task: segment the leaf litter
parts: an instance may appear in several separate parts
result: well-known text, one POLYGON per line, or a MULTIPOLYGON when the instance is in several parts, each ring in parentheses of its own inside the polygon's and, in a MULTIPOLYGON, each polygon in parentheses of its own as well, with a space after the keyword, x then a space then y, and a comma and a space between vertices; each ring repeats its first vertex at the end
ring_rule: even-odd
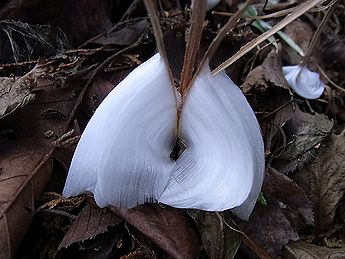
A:
MULTIPOLYGON (((301 60, 286 45, 278 43, 278 50, 265 42, 230 67, 229 71, 239 71, 236 75, 260 122, 265 140, 267 165, 262 194, 267 204, 258 204, 248 222, 238 220, 226 213, 193 212, 155 205, 142 205, 132 210, 117 209, 99 210, 90 198, 77 201, 71 199, 63 201, 59 196, 48 194, 53 185, 59 192, 64 184, 54 180, 61 170, 63 180, 79 136, 93 112, 112 88, 136 66, 154 54, 154 40, 143 4, 114 1, 100 5, 90 1, 82 1, 77 7, 62 1, 28 15, 41 1, 29 1, 24 4, 20 1, 10 0, 0 10, 0 17, 13 19, 3 22, 1 38, 13 45, 1 45, 0 88, 0 202, 0 244, 1 258, 13 258, 17 251, 17 258, 52 257, 62 258, 67 255, 82 258, 137 257, 161 258, 168 256, 179 258, 239 258, 260 256, 264 258, 269 253, 272 258, 280 255, 284 258, 333 258, 343 254, 341 242, 345 219, 341 214, 344 209, 343 127, 344 119, 338 111, 343 109, 343 94, 336 89, 326 93, 316 100, 307 101, 291 93, 280 68, 283 64, 294 65, 301 60), (67 17, 58 21, 53 9, 62 10, 61 17, 67 17), (57 25, 61 28, 32 25, 36 23, 57 25), (39 233, 50 233, 44 242, 39 233), (230 219, 236 224, 229 228, 226 224, 230 219), (237 230, 244 232, 248 237, 247 242, 237 230), (82 49, 68 49, 82 44, 82 49), (29 21, 33 24, 25 24, 17 20, 29 21), (87 11, 78 14, 77 8, 87 11), (49 191, 42 196, 42 190, 49 191)), ((177 82, 181 71, 176 72, 182 62, 189 15, 183 3, 174 4, 163 0, 159 7, 161 24, 169 61, 177 82)), ((338 4, 339 9, 325 28, 319 47, 321 55, 315 55, 327 75, 342 88, 345 81, 339 72, 342 58, 341 54, 343 30, 343 4, 338 4), (328 48, 333 39, 337 42, 337 49, 328 48), (330 61, 329 56, 337 57, 330 61)), ((305 52, 311 37, 298 38, 303 30, 312 36, 321 19, 313 13, 307 13, 284 30, 305 52)), ((235 27, 217 48, 217 53, 232 53, 261 33, 247 28, 235 27)), ((208 12, 200 48, 204 48, 217 34, 217 27, 228 19, 208 12)), ((214 8, 221 13, 238 8, 234 2, 231 7, 221 4, 214 8)), ((225 59, 215 54, 211 64, 220 64, 225 59)), ((273 5, 263 11, 267 15, 279 6, 273 5)), ((278 22, 272 18, 273 25, 278 22)))

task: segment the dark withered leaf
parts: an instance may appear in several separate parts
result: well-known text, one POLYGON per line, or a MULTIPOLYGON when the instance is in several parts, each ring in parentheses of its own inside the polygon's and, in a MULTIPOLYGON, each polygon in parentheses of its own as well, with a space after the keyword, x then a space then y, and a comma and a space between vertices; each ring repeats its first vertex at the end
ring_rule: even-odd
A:
POLYGON ((285 215, 289 215, 289 219, 293 219, 293 223, 297 224, 299 216, 302 216, 304 223, 308 225, 312 225, 314 221, 311 201, 308 198, 305 191, 299 186, 292 179, 276 170, 270 167, 267 171, 265 177, 263 187, 263 191, 269 202, 275 201, 284 204, 285 209, 285 215))
POLYGON ((52 153, 55 147, 50 144, 56 137, 66 131, 68 122, 76 102, 77 98, 75 91, 80 91, 81 84, 75 83, 66 88, 58 88, 51 85, 43 88, 35 93, 35 101, 18 110, 14 113, 1 120, 0 127, 0 132, 9 132, 10 134, 0 135, 0 237, 0 258, 12 258, 19 243, 30 224, 31 219, 35 209, 34 204, 34 200, 38 198, 49 178, 51 173, 53 160, 52 153), (52 133, 47 137, 46 132, 48 131, 52 133))
POLYGON ((199 252, 199 246, 200 242, 198 233, 194 226, 190 221, 188 214, 184 210, 168 207, 163 208, 157 204, 144 204, 131 209, 122 209, 111 206, 108 208, 118 216, 126 221, 153 241, 162 249, 171 256, 175 258, 196 258, 199 252))
POLYGON ((285 123, 293 118, 295 113, 294 104, 290 102, 288 98, 285 98, 282 103, 281 107, 274 115, 273 123, 268 120, 271 118, 267 118, 263 124, 266 134, 266 141, 265 146, 267 154, 278 154, 282 151, 281 149, 283 141, 284 136, 282 133, 282 127, 285 123))
POLYGON ((320 143, 325 137, 329 135, 333 127, 334 122, 328 119, 325 115, 317 114, 313 115, 296 111, 295 118, 287 122, 284 127, 290 135, 293 131, 292 141, 289 143, 280 157, 287 160, 293 160, 297 158, 301 155, 305 153, 316 145, 320 143))
POLYGON ((113 213, 106 209, 100 209, 95 203, 92 199, 88 199, 88 200, 84 207, 72 224, 69 229, 64 238, 60 244, 58 250, 66 248, 75 243, 82 242, 89 239, 93 238, 99 234, 106 232, 109 227, 119 224, 122 220, 115 216, 113 213))
POLYGON ((35 94, 31 91, 36 85, 37 77, 43 74, 43 69, 36 66, 28 73, 21 77, 0 77, 0 119, 10 114, 19 108, 23 107, 35 99, 35 94))
POLYGON ((291 259, 321 259, 319 258, 326 259, 336 259, 345 258, 345 249, 343 248, 334 249, 323 246, 319 246, 305 242, 306 241, 299 241, 295 242, 292 242, 285 246, 284 253, 284 258, 291 259))
POLYGON ((255 241, 258 245, 266 249, 273 258, 277 258, 277 257, 281 252, 282 247, 290 241, 293 240, 295 241, 299 239, 298 234, 289 221, 286 217, 284 211, 280 208, 279 203, 268 201, 268 205, 266 206, 257 205, 250 219, 247 223, 243 223, 243 228, 249 237, 255 241))
POLYGON ((202 238, 203 246, 208 254, 209 258, 234 258, 241 242, 240 241, 239 234, 227 226, 224 222, 222 217, 226 216, 225 213, 208 212, 197 210, 189 210, 188 213, 193 219, 198 227, 200 234, 202 238))
MULTIPOLYGON (((307 49, 312 38, 314 34, 314 30, 310 24, 300 19, 298 19, 288 24, 284 29, 284 33, 286 33, 305 53, 307 49)), ((301 62, 302 58, 296 51, 291 48, 287 47, 288 48, 283 48, 282 55, 282 56, 284 60, 287 64, 298 64, 301 62)))
POLYGON ((319 144, 330 134, 334 124, 334 122, 328 119, 325 115, 319 114, 314 114, 314 115, 300 111, 299 109, 295 109, 293 116, 294 117, 282 125, 282 128, 286 142, 286 146, 284 146, 282 151, 279 156, 273 163, 281 172, 286 173, 302 168, 306 164, 314 160, 317 153, 319 144))
POLYGON ((298 184, 306 190, 312 202, 313 206, 315 221, 315 225, 317 229, 322 229, 332 222, 339 202, 343 196, 345 192, 345 138, 343 134, 339 135, 333 135, 329 137, 321 147, 317 157, 312 163, 301 170, 302 171, 297 172, 294 178, 298 184))
POLYGON ((280 54, 275 52, 277 51, 274 48, 265 59, 262 65, 259 66, 250 71, 245 81, 241 87, 244 93, 248 93, 254 88, 258 90, 264 90, 270 87, 279 87, 289 89, 288 84, 284 77, 282 70, 282 64, 280 54))
POLYGON ((93 43, 103 45, 112 45, 127 46, 137 41, 143 34, 148 33, 148 32, 150 28, 150 24, 148 20, 144 18, 140 19, 141 20, 136 19, 135 21, 126 23, 124 27, 117 30, 109 33, 93 41, 92 41, 88 43, 93 43))

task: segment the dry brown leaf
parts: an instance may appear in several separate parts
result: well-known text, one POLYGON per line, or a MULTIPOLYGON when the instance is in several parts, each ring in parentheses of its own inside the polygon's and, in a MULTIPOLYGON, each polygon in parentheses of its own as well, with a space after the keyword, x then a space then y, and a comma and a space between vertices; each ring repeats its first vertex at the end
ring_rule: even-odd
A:
POLYGON ((278 108, 279 110, 270 116, 274 116, 273 122, 264 124, 262 125, 266 126, 264 131, 266 136, 266 152, 267 154, 271 154, 275 152, 275 149, 278 149, 277 151, 278 155, 281 151, 280 149, 284 141, 284 135, 282 135, 282 127, 285 123, 293 118, 295 114, 295 110, 296 110, 293 103, 286 97, 283 104, 279 107, 278 108), (280 142, 278 142, 277 137, 278 135, 279 137, 280 142))
POLYGON ((72 224, 67 232, 59 246, 58 251, 63 248, 66 248, 75 243, 82 242, 86 240, 91 239, 98 235, 107 231, 108 227, 118 225, 122 220, 117 217, 111 212, 106 209, 100 209, 95 203, 92 199, 88 199, 87 203, 72 224))
POLYGON ((330 134, 334 124, 334 122, 330 120, 324 115, 315 113, 314 115, 300 111, 297 106, 293 113, 293 118, 287 121, 283 125, 279 125, 283 131, 286 144, 281 151, 277 159, 273 163, 274 167, 283 173, 287 173, 302 167, 309 162, 314 160, 315 152, 316 154, 320 143, 330 134))
POLYGON ((50 176, 52 165, 52 152, 54 148, 51 143, 55 138, 65 132, 69 118, 77 100, 74 91, 78 91, 80 86, 77 83, 67 88, 59 89, 53 86, 47 86, 36 92, 36 101, 30 104, 1 120, 0 131, 7 133, 0 136, 0 239, 0 258, 12 258, 22 237, 29 226, 34 210, 34 201, 41 193, 50 176), (53 133, 48 137, 44 134, 49 131, 53 133))
POLYGON ((115 31, 111 31, 111 32, 101 36, 101 37, 91 41, 88 43, 92 43, 104 45, 112 45, 127 46, 132 44, 138 40, 142 35, 148 32, 150 28, 150 24, 148 20, 146 18, 143 18, 139 19, 135 19, 135 21, 130 20, 122 26, 124 28, 119 28, 115 31))
POLYGON ((10 78, 11 77, 0 77, 0 119, 10 114, 19 108, 23 107, 35 99, 35 95, 32 91, 33 88, 36 87, 37 82, 36 81, 37 77, 43 74, 42 67, 36 66, 29 72, 23 76, 10 78))
MULTIPOLYGON (((284 31, 302 50, 306 53, 308 47, 311 40, 313 36, 314 31, 311 25, 304 21, 300 19, 298 19, 287 25, 284 31)), ((293 65, 298 64, 301 62, 302 58, 296 51, 291 48, 283 48, 283 54, 282 56, 287 63, 293 65)))
POLYGON ((282 70, 282 64, 280 55, 276 53, 275 49, 272 49, 268 56, 264 60, 263 64, 250 71, 245 81, 241 87, 244 93, 248 93, 254 88, 260 90, 264 90, 272 86, 277 87, 281 87, 287 89, 289 89, 288 83, 284 77, 282 70))
POLYGON ((239 234, 224 224, 221 214, 213 212, 208 212, 197 210, 189 210, 188 213, 194 220, 199 230, 200 234, 202 238, 203 246, 208 254, 209 258, 220 258, 218 259, 227 258, 231 259, 235 256, 241 242, 239 234))
POLYGON ((128 210, 114 207, 110 207, 110 210, 133 226, 157 244, 157 245, 171 256, 175 258, 187 259, 190 258, 196 258, 199 252, 199 246, 200 242, 198 232, 190 221, 188 214, 184 210, 167 207, 163 208, 156 204, 144 204, 128 210))
POLYGON ((265 248, 273 258, 277 258, 277 257, 281 252, 282 246, 286 244, 291 240, 295 241, 299 239, 299 237, 296 231, 292 226, 286 217, 284 211, 280 208, 279 203, 275 203, 268 201, 268 206, 257 205, 253 213, 250 218, 249 222, 245 224, 243 228, 249 237, 255 241, 259 245, 265 248))
POLYGON ((334 122, 328 119, 325 115, 317 114, 313 115, 306 113, 300 112, 296 112, 294 119, 287 122, 284 126, 287 129, 286 133, 287 136, 292 136, 292 140, 290 144, 288 144, 286 148, 280 157, 284 159, 291 160, 295 159, 320 143, 323 139, 329 135, 333 127, 334 122), (291 130, 289 133, 287 131, 291 130))
POLYGON ((299 185, 303 187, 307 192, 313 204, 313 207, 315 219, 315 227, 319 230, 324 228, 332 222, 339 202, 344 195, 345 191, 345 138, 343 134, 339 135, 333 135, 323 144, 319 153, 315 160, 311 164, 304 168, 296 174, 295 178, 299 185))
POLYGON ((95 77, 95 78, 85 94, 85 97, 82 103, 82 107, 81 108, 87 115, 91 117, 97 108, 107 95, 113 90, 115 86, 123 80, 129 73, 131 69, 125 68, 118 71, 112 75, 112 78, 103 73, 101 73, 95 77))
POLYGON ((311 201, 307 197, 305 191, 299 186, 292 179, 276 170, 272 168, 269 168, 266 173, 263 186, 263 191, 265 196, 268 200, 270 202, 274 200, 284 205, 285 215, 289 215, 289 219, 296 229, 298 227, 297 224, 299 222, 298 217, 301 216, 303 217, 304 225, 312 225, 314 221, 311 201))
POLYGON ((338 249, 332 249, 327 247, 310 244, 304 241, 299 241, 295 242, 292 242, 285 246, 284 257, 284 258, 293 259, 321 259, 319 258, 326 259, 338 259, 345 258, 345 250, 344 248, 338 249))

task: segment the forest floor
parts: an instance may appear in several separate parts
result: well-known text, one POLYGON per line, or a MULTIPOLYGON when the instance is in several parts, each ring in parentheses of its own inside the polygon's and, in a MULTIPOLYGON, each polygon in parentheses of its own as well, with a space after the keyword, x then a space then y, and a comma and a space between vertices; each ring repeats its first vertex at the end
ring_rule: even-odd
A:
MULTIPOLYGON (((226 68, 226 72, 242 90, 255 113, 261 127, 265 145, 266 167, 262 193, 248 222, 237 219, 230 211, 210 212, 177 209, 159 204, 144 204, 129 210, 112 207, 100 209, 89 194, 66 199, 61 196, 70 163, 77 143, 88 121, 107 94, 136 67, 157 52, 154 34, 144 4, 139 0, 128 1, 114 0, 105 1, 85 0, 73 1, 8 0, 0 2, 0 254, 0 258, 181 258, 345 258, 345 67, 345 1, 328 1, 307 12, 284 27, 285 39, 276 34, 260 44, 226 68), (302 63, 312 70, 319 72, 326 87, 320 98, 308 100, 295 93, 284 78, 282 66, 302 63), (309 53, 308 48, 322 20, 329 13, 329 18, 309 53), (310 55, 303 59, 301 51, 310 55), (334 2, 338 5, 329 12, 334 2), (291 47, 291 41, 298 45, 291 47)), ((168 57, 176 83, 180 78, 191 12, 188 1, 161 0, 157 6, 168 57)), ((239 51, 242 46, 262 35, 263 29, 247 15, 243 16, 223 40, 209 64, 214 68, 239 51)), ((200 52, 204 52, 221 27, 237 9, 241 1, 223 1, 206 14, 200 52)), ((304 1, 289 1, 264 5, 262 1, 255 1, 256 19, 273 26, 299 7, 304 1)))

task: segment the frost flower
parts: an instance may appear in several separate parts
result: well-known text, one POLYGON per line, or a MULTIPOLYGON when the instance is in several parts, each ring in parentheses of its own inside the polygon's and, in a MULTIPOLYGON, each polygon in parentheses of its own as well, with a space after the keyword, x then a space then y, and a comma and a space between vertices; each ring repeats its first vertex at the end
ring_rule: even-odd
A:
POLYGON ((186 98, 182 109, 178 131, 176 130, 179 101, 179 94, 170 83, 168 70, 161 56, 157 54, 129 74, 104 100, 94 114, 81 137, 72 161, 63 194, 68 197, 88 191, 93 193, 97 204, 101 207, 112 205, 125 208, 130 208, 146 202, 159 202, 178 208, 193 208, 211 211, 222 211, 230 208, 240 218, 247 219, 252 211, 261 188, 264 171, 264 149, 259 125, 251 108, 242 93, 224 72, 212 77, 208 64, 204 67, 195 80, 186 98), (186 148, 175 162, 169 158, 177 136, 186 143, 186 148))
POLYGON ((322 94, 325 88, 325 86, 321 79, 319 74, 315 72, 311 71, 307 68, 303 66, 299 65, 293 66, 287 66, 283 67, 283 73, 288 83, 293 90, 299 95, 307 99, 315 99, 319 98, 322 94))

